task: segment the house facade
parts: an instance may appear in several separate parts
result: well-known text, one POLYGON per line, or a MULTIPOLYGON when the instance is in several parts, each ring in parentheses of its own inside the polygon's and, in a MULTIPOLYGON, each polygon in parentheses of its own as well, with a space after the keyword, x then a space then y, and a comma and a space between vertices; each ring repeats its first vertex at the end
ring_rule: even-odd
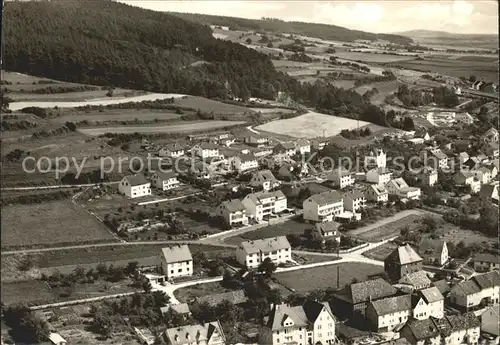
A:
POLYGON ((384 185, 390 181, 392 176, 392 174, 390 171, 383 167, 379 168, 375 168, 368 171, 367 170, 366 177, 366 181, 370 183, 380 184, 384 184, 384 185))
POLYGON ((456 308, 464 310, 475 309, 479 308, 483 304, 487 306, 490 305, 499 305, 499 294, 500 276, 498 271, 492 271, 487 273, 476 275, 469 280, 460 282, 453 286, 450 292, 450 301, 456 308))
POLYGON ((418 178, 422 185, 431 187, 435 185, 438 181, 438 174, 437 170, 430 167, 426 167, 419 175, 418 178))
POLYGON ((350 186, 354 184, 355 183, 354 174, 344 169, 340 168, 333 170, 332 174, 329 175, 327 179, 331 182, 333 187, 342 189, 350 186))
POLYGON ((445 241, 441 240, 431 239, 423 239, 420 243, 418 249, 418 254, 424 259, 424 263, 428 264, 441 266, 445 264, 449 259, 448 249, 445 241))
POLYGON ((383 149, 377 149, 374 151, 370 152, 370 154, 366 156, 365 155, 364 161, 365 167, 368 168, 385 168, 386 166, 386 154, 383 149))
POLYGON ((168 190, 173 189, 179 186, 181 184, 180 183, 177 177, 177 174, 173 172, 157 172, 153 174, 152 178, 152 182, 155 187, 156 188, 162 190, 168 190))
POLYGON ((197 156, 203 159, 217 157, 221 156, 220 155, 219 149, 218 145, 211 143, 203 143, 199 145, 195 145, 192 149, 192 152, 197 156))
POLYGON ((252 241, 243 241, 236 249, 236 260, 242 265, 249 268, 257 268, 262 262, 268 258, 276 265, 283 264, 291 261, 291 247, 286 237, 287 236, 278 236, 278 237, 263 239, 252 241))
POLYGON ((444 298, 437 287, 430 287, 425 289, 417 291, 416 295, 412 295, 412 299, 413 317, 418 320, 422 320, 427 319, 430 317, 438 318, 439 319, 444 317, 444 298))
POLYGON ((294 143, 295 147, 295 151, 300 154, 302 155, 311 152, 311 145, 308 139, 299 139, 294 143))
POLYGON ((269 142, 269 140, 267 138, 259 136, 260 135, 253 135, 253 134, 244 138, 244 143, 255 147, 262 147, 268 144, 269 142))
POLYGON ((249 184, 251 186, 254 188, 258 188, 263 190, 268 191, 277 187, 282 183, 274 176, 270 170, 261 170, 252 174, 252 177, 249 184))
POLYGON ((475 255, 472 259, 473 267, 476 272, 487 272, 500 269, 500 256, 497 254, 484 253, 480 253, 475 255))
POLYGON ((328 191, 322 193, 313 195, 305 200, 303 203, 303 218, 307 221, 318 222, 333 221, 336 216, 342 214, 344 211, 343 200, 341 196, 338 192, 334 191, 328 191))
POLYGON ((141 174, 137 174, 133 175, 124 176, 119 183, 119 192, 129 198, 136 198, 151 195, 151 183, 141 174))
POLYGON ((215 321, 203 324, 189 325, 167 329, 163 335, 166 344, 171 345, 191 345, 195 344, 200 345, 226 345, 226 338, 224 334, 223 329, 219 321, 215 321))
POLYGON ((366 312, 366 318, 371 327, 371 329, 377 332, 388 332, 392 331, 399 326, 405 324, 412 315, 411 295, 401 295, 373 301, 367 305, 366 312))
POLYGON ((353 212, 355 212, 365 207, 366 201, 364 194, 359 191, 355 190, 353 191, 342 194, 344 209, 353 212))
POLYGON ((421 192, 420 188, 416 187, 409 187, 405 180, 402 178, 397 178, 389 181, 385 186, 388 191, 389 195, 394 195, 398 197, 412 200, 416 200, 420 199, 421 192))
POLYGON ((336 319, 331 310, 327 302, 322 303, 310 300, 308 300, 301 306, 291 306, 284 304, 276 305, 272 310, 267 324, 259 338, 259 344, 266 345, 275 345, 290 344, 303 345, 316 344, 333 345, 336 343, 335 328, 336 319))
POLYGON ((419 271, 422 269, 422 264, 423 260, 415 251, 410 245, 407 245, 396 248, 384 261, 384 268, 387 273, 391 279, 396 280, 400 279, 407 274, 419 271))
POLYGON ((282 142, 284 143, 279 143, 274 147, 273 152, 275 155, 286 156, 290 157, 295 155, 296 153, 296 149, 294 143, 290 142, 282 142))
POLYGON ((261 221, 266 217, 272 214, 277 214, 283 211, 287 208, 287 199, 283 193, 279 191, 267 192, 260 192, 249 194, 241 201, 249 213, 249 215, 257 221, 261 221))
POLYGON ((187 245, 176 245, 174 246, 162 248, 162 252, 160 256, 160 265, 162 273, 169 279, 186 276, 193 276, 193 261, 191 253, 187 245))
POLYGON ((159 150, 158 154, 160 157, 164 157, 177 158, 182 156, 185 154, 185 150, 183 146, 179 144, 175 143, 171 143, 173 144, 168 144, 164 147, 159 150))
POLYGON ((365 190, 364 195, 365 195, 367 200, 369 201, 376 202, 380 202, 384 203, 388 201, 388 196, 389 194, 384 184, 375 184, 371 185, 365 190))
POLYGON ((223 219, 226 225, 230 227, 237 226, 243 226, 248 225, 248 214, 246 209, 242 202, 238 198, 233 200, 227 201, 222 202, 218 209, 218 213, 223 219))
POLYGON ((234 157, 232 162, 235 169, 240 173, 247 172, 245 171, 256 169, 258 168, 258 161, 256 157, 252 154, 244 154, 234 157))
POLYGON ((314 236, 318 238, 324 243, 328 240, 332 239, 336 241, 339 244, 341 240, 341 236, 339 230, 340 223, 334 222, 323 222, 321 223, 316 223, 314 227, 314 236))

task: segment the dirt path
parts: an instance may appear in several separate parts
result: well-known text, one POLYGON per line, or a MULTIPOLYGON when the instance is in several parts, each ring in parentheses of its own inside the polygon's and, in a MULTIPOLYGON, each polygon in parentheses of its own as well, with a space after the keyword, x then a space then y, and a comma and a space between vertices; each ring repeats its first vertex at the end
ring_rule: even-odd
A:
POLYGON ((360 228, 348 231, 347 234, 351 236, 358 236, 374 229, 399 220, 411 215, 424 214, 426 212, 419 210, 413 209, 411 210, 406 210, 398 213, 392 216, 360 228))

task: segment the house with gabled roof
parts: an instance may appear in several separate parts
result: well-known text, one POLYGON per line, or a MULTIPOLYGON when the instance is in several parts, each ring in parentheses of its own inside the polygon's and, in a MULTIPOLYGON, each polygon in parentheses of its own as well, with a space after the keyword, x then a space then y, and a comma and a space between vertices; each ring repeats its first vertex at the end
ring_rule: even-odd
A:
POLYGON ((319 302, 308 299, 302 306, 291 306, 284 304, 279 304, 274 307, 270 313, 268 321, 259 337, 259 344, 271 345, 294 344, 300 345, 315 344, 328 344, 332 345, 336 343, 335 327, 336 319, 331 310, 327 302, 319 302))
POLYGON ((178 178, 177 179, 178 174, 172 171, 167 172, 157 171, 152 175, 151 179, 155 187, 161 190, 170 190, 176 188, 180 185, 178 178))
POLYGON ((215 157, 220 157, 221 155, 220 156, 219 146, 215 144, 210 142, 205 142, 207 143, 203 143, 195 145, 191 150, 192 153, 197 156, 203 159, 215 157))
POLYGON ((258 147, 262 147, 268 144, 269 143, 269 139, 265 137, 255 134, 248 134, 250 135, 244 137, 244 143, 248 145, 258 147))
POLYGON ((481 182, 477 179, 475 174, 473 171, 461 170, 454 175, 454 181, 456 185, 469 187, 472 194, 473 193, 474 194, 479 192, 481 187, 481 182))
POLYGON ((194 324, 170 328, 165 331, 163 335, 165 342, 169 345, 189 345, 193 344, 202 345, 226 345, 226 338, 221 325, 218 321, 214 321, 203 324, 194 324))
POLYGON ((334 169, 331 174, 328 175, 327 180, 331 182, 332 186, 333 187, 342 189, 352 185, 355 183, 354 174, 351 172, 341 167, 334 169))
POLYGON ((500 269, 500 255, 491 253, 479 253, 475 254, 471 260, 473 264, 474 270, 477 272, 487 272, 500 269))
POLYGON ((282 156, 286 156, 290 157, 295 155, 296 154, 296 150, 295 146, 293 142, 281 142, 276 145, 273 150, 273 154, 282 156))
POLYGON ((148 181, 146 179, 142 173, 137 173, 139 174, 130 175, 123 177, 119 184, 119 192, 129 198, 136 198, 151 195, 151 183, 148 181))
POLYGON ((343 213, 344 209, 342 196, 337 192, 332 190, 313 195, 306 199, 303 203, 303 218, 307 221, 318 222, 333 221, 335 217, 343 213))
POLYGON ((423 186, 427 186, 431 187, 435 185, 438 181, 438 171, 435 169, 431 167, 424 167, 421 172, 417 175, 418 180, 423 186))
POLYGON ((430 317, 439 318, 444 318, 444 298, 437 287, 428 287, 428 288, 420 290, 413 294, 412 295, 412 312, 415 319, 421 320, 426 319, 430 317))
POLYGON ((424 271, 417 271, 415 272, 409 273, 405 275, 400 279, 399 279, 398 283, 402 289, 406 291, 406 292, 410 292, 416 290, 424 289, 430 287, 432 282, 424 271))
POLYGON ((367 305, 370 301, 374 301, 388 297, 393 296, 397 293, 397 289, 382 278, 375 279, 357 283, 349 284, 339 291, 332 294, 332 301, 334 309, 339 311, 343 316, 350 317, 356 316, 364 318, 367 305))
POLYGON ((383 167, 378 167, 380 168, 375 168, 367 171, 366 174, 366 181, 370 183, 381 184, 385 184, 391 180, 392 174, 387 168, 383 167))
POLYGON ((477 275, 466 281, 462 281, 453 286, 450 292, 450 301, 456 308, 464 310, 478 308, 482 303, 486 305, 491 304, 495 305, 499 304, 499 295, 500 275, 498 271, 493 271, 486 273, 477 275))
POLYGON ((477 180, 482 184, 486 184, 490 182, 492 177, 491 176, 491 170, 485 166, 483 166, 477 169, 478 170, 473 171, 477 180))
POLYGON ((373 184, 368 186, 368 188, 364 191, 364 195, 365 195, 367 200, 370 201, 376 202, 380 202, 384 203, 388 201, 388 196, 389 194, 384 184, 373 184))
POLYGON ((160 255, 160 265, 162 273, 169 279, 186 276, 192 276, 193 272, 193 259, 190 251, 188 245, 173 245, 173 246, 162 248, 162 251, 160 255))
POLYGON ((386 166, 386 152, 382 149, 376 149, 375 151, 371 151, 368 155, 364 157, 364 165, 367 169, 372 168, 385 168, 386 166))
POLYGON ((490 143, 497 143, 498 145, 499 139, 499 133, 497 129, 493 127, 492 127, 486 131, 483 135, 482 137, 485 142, 490 143))
POLYGON ((222 217, 226 225, 230 227, 237 226, 244 226, 248 225, 249 219, 249 215, 245 207, 242 202, 238 199, 232 199, 234 200, 225 201, 220 204, 217 210, 218 215, 222 217))
POLYGON ((252 154, 241 154, 234 157, 233 156, 232 163, 233 167, 240 173, 247 172, 245 171, 253 170, 257 169, 259 165, 258 162, 257 158, 252 154))
POLYGON ((285 235, 276 237, 242 242, 236 249, 236 260, 242 265, 249 268, 257 268, 264 260, 269 259, 276 265, 283 264, 291 261, 291 247, 285 235))
POLYGON ((316 138, 311 140, 311 146, 314 150, 319 151, 323 150, 327 144, 329 142, 325 139, 321 138, 316 138))
POLYGON ((405 275, 409 273, 420 271, 422 268, 422 264, 423 260, 415 251, 409 244, 401 246, 395 249, 392 253, 388 255, 384 261, 384 268, 387 273, 391 279, 395 280, 399 280, 405 275))
POLYGON ((249 186, 266 191, 268 191, 277 187, 282 183, 275 177, 271 171, 266 169, 267 170, 262 170, 254 172, 249 183, 249 186))
POLYGON ((394 296, 370 302, 366 309, 366 317, 371 329, 377 332, 385 332, 396 331, 408 321, 412 315, 412 310, 411 295, 400 295, 398 296, 394 296))
POLYGON ((424 259, 424 263, 434 265, 443 266, 449 259, 448 249, 445 241, 435 239, 427 238, 420 241, 418 249, 418 254, 424 259))
POLYGON ((295 147, 295 151, 300 154, 310 153, 311 151, 311 144, 309 141, 309 140, 302 138, 298 139, 294 142, 295 147))
POLYGON ((492 159, 495 159, 499 157, 500 150, 499 147, 498 143, 494 143, 494 142, 492 143, 488 143, 488 145, 485 149, 484 151, 487 156, 492 159))
POLYGON ((341 235, 339 229, 341 223, 333 222, 328 222, 316 223, 314 227, 314 231, 313 236, 320 239, 324 244, 328 240, 333 239, 339 244, 341 240, 341 235))
POLYGON ((500 310, 499 306, 488 307, 480 316, 481 324, 480 328, 481 332, 482 338, 486 340, 491 344, 498 344, 500 339, 500 328, 499 326, 500 322, 499 318, 500 310))
POLYGON ((267 192, 265 191, 253 193, 247 195, 243 198, 242 202, 249 214, 249 216, 253 217, 256 221, 260 221, 272 214, 278 214, 284 211, 287 207, 287 199, 285 195, 280 190, 267 192))
POLYGON ((435 169, 447 169, 449 166, 449 158, 442 150, 437 148, 438 149, 431 149, 428 153, 427 162, 426 160, 427 165, 431 166, 435 169))
POLYGON ((394 195, 398 197, 398 198, 402 198, 412 200, 416 200, 420 199, 421 189, 417 187, 410 187, 403 178, 399 178, 393 179, 386 183, 385 186, 388 191, 389 195, 394 195))
POLYGON ((357 190, 353 190, 349 192, 347 192, 342 194, 343 203, 344 205, 344 209, 353 212, 355 212, 365 207, 366 201, 366 199, 363 193, 357 190))
POLYGON ((166 145, 159 150, 158 154, 160 157, 164 157, 177 158, 183 156, 185 153, 185 149, 183 145, 176 143, 171 143, 166 145))

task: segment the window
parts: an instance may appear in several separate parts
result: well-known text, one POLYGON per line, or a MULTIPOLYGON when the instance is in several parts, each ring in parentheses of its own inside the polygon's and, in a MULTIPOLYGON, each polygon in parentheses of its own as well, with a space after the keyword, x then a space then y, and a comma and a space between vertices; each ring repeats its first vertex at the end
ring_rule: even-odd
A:
POLYGON ((171 270, 171 274, 175 273, 174 272, 174 270, 171 270))
POLYGON ((182 268, 180 268, 179 270, 178 268, 178 273, 181 273, 182 272, 182 268))

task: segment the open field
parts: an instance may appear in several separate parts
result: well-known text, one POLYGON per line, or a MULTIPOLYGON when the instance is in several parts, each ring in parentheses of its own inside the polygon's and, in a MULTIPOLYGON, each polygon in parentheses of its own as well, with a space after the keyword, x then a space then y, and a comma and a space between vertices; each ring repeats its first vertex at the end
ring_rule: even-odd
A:
POLYGON ((382 261, 393 251, 397 248, 397 244, 389 243, 389 242, 382 245, 365 252, 362 254, 365 256, 372 259, 382 261))
POLYGON ((189 108, 197 110, 198 109, 205 112, 212 112, 218 114, 237 114, 250 113, 253 111, 249 108, 225 103, 209 99, 203 97, 193 96, 186 96, 188 97, 179 98, 175 99, 174 104, 175 105, 180 107, 189 108))
POLYGON ((222 286, 220 282, 215 282, 213 283, 201 284, 194 286, 179 289, 174 292, 175 297, 182 303, 183 302, 187 303, 198 297, 202 297, 208 295, 222 293, 232 291, 231 289, 227 289, 222 286))
POLYGON ((281 273, 275 273, 275 277, 280 284, 294 289, 300 293, 305 293, 320 289, 337 288, 337 267, 339 267, 339 287, 342 288, 345 284, 349 284, 355 278, 360 281, 367 280, 370 276, 378 274, 383 272, 383 267, 361 263, 343 263, 336 265, 332 265, 281 273))
POLYGON ((347 52, 337 52, 333 55, 339 58, 349 60, 360 61, 368 63, 382 63, 395 62, 413 60, 417 57, 407 56, 403 56, 388 54, 379 54, 369 53, 355 52, 351 52, 345 51, 347 52))
POLYGON ((456 60, 433 58, 429 58, 424 60, 404 61, 393 63, 393 65, 401 66, 403 68, 413 69, 455 77, 475 75, 479 79, 490 82, 498 82, 498 63, 494 61, 477 61, 454 59, 456 60))
POLYGON ((170 111, 155 110, 149 109, 107 109, 101 112, 93 112, 72 111, 70 114, 57 117, 51 120, 52 122, 64 124, 68 121, 75 122, 84 121, 95 122, 118 121, 130 121, 137 120, 141 121, 168 120, 176 119, 182 116, 170 111))
MULTIPOLYGON (((312 112, 290 119, 273 121, 259 126, 256 129, 290 136, 298 138, 314 138, 320 136, 328 137, 337 135, 344 129, 352 129, 357 128, 358 124, 357 120, 312 112)), ((359 121, 359 127, 370 124, 367 122, 359 121)))
POLYGON ((6 283, 2 282, 0 291, 2 302, 7 305, 11 304, 25 302, 23 303, 36 302, 44 302, 53 299, 53 296, 48 285, 44 282, 37 280, 29 280, 25 281, 12 283, 6 283))
POLYGON ((64 243, 86 243, 109 242, 117 240, 109 233, 105 227, 81 208, 73 204, 68 200, 63 200, 39 204, 7 206, 3 208, 1 223, 2 229, 1 237, 2 243, 2 248, 14 246, 49 246, 64 243))
POLYGON ((379 92, 375 95, 370 98, 371 102, 377 104, 383 104, 387 96, 392 94, 397 91, 399 86, 403 84, 398 81, 394 80, 395 81, 378 82, 362 85, 356 88, 355 87, 355 91, 361 95, 374 88, 376 88, 379 92))
POLYGON ((287 221, 283 223, 277 224, 262 228, 239 235, 227 238, 225 241, 226 243, 231 244, 237 245, 244 241, 250 240, 254 240, 279 236, 285 236, 289 234, 302 235, 305 229, 309 229, 313 225, 292 219, 287 221))
POLYGON ((84 134, 92 136, 99 136, 108 133, 180 133, 194 131, 208 130, 244 124, 246 121, 221 121, 216 120, 212 121, 190 122, 178 125, 156 126, 125 126, 113 127, 91 128, 81 128, 77 130, 84 134))

